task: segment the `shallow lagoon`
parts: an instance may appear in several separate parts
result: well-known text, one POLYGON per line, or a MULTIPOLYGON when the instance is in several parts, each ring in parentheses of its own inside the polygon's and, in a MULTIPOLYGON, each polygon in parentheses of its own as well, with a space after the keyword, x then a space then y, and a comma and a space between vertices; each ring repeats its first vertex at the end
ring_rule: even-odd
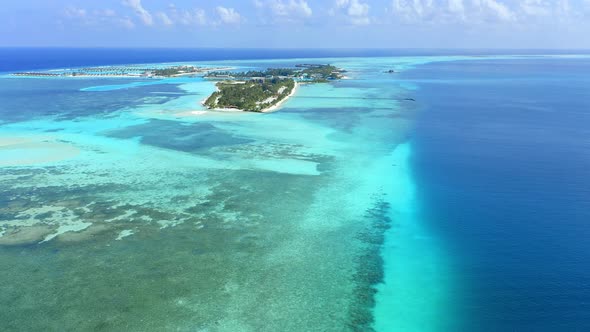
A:
MULTIPOLYGON (((203 112, 199 102, 214 90, 213 84, 196 77, 161 81, 73 79, 0 79, 7 93, 2 96, 0 135, 51 146, 53 158, 23 158, 0 167, 0 262, 7 272, 0 275, 0 302, 12 304, 0 316, 8 330, 65 330, 288 331, 447 330, 457 324, 447 299, 456 286, 446 245, 428 226, 410 167, 413 151, 408 139, 421 104, 411 101, 419 84, 383 72, 393 67, 405 71, 424 63, 465 59, 461 57, 369 58, 314 59, 214 62, 250 68, 290 65, 301 62, 331 62, 348 70, 349 79, 328 84, 306 85, 276 113, 268 114, 203 112)), ((3 154, 0 161, 15 160, 32 152, 13 144, 9 154, 3 154)))
MULTIPOLYGON (((223 113, 190 114, 201 109, 199 102, 213 90, 213 85, 199 78, 144 82, 116 80, 85 80, 3 79, 0 84, 19 87, 11 90, 12 104, 3 103, 3 135, 41 143, 56 142, 54 159, 14 162, 1 169, 2 213, 1 261, 9 273, 2 274, 2 302, 14 304, 0 316, 12 330, 52 329, 261 331, 319 331, 366 330, 372 327, 373 286, 382 280, 380 249, 384 231, 396 223, 390 218, 391 204, 380 178, 396 166, 390 164, 392 151, 403 141, 416 108, 402 107, 399 100, 408 93, 391 79, 387 85, 359 79, 302 87, 280 112, 271 114, 223 113), (57 153, 74 149, 78 154, 57 153)), ((31 151, 14 144, 8 159, 31 151)), ((260 62, 237 64, 249 67, 268 65, 260 62)), ((353 73, 362 77, 362 68, 353 73)))

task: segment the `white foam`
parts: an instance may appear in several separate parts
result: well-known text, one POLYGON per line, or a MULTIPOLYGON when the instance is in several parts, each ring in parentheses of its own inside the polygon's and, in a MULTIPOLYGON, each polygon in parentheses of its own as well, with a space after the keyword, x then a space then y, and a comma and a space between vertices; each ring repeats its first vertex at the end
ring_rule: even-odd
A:
POLYGON ((92 223, 82 222, 74 222, 69 224, 61 225, 59 226, 55 233, 46 236, 44 240, 39 243, 47 242, 60 235, 69 232, 78 232, 83 230, 87 228, 92 225, 92 223))
POLYGON ((122 230, 117 237, 116 240, 121 240, 126 237, 130 236, 134 234, 134 231, 132 230, 128 230, 128 229, 126 230, 122 230))

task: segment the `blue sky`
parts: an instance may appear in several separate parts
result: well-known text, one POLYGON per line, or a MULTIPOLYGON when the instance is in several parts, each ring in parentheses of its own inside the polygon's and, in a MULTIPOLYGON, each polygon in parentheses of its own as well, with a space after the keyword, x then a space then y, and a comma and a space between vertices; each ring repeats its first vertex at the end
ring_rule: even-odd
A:
POLYGON ((0 46, 71 46, 90 47, 94 46, 115 47, 202 47, 355 48, 590 48, 590 0, 262 0, 3 0, 0 9, 0 46))

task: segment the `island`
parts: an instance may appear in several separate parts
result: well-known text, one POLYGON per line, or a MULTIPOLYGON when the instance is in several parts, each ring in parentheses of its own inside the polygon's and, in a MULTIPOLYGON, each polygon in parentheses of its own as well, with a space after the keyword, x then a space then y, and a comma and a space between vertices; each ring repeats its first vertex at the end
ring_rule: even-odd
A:
POLYGON ((216 85, 217 90, 202 102, 208 109, 219 110, 236 110, 252 112, 268 112, 276 110, 280 104, 293 95, 299 84, 323 83, 335 80, 342 79, 345 71, 330 64, 300 64, 292 68, 270 68, 265 71, 251 71, 241 72, 219 71, 206 73, 205 78, 219 81, 216 85))
POLYGON ((216 81, 216 91, 201 102, 205 107, 212 110, 232 110, 252 112, 270 112, 278 109, 289 97, 293 95, 300 84, 324 83, 345 78, 344 74, 346 71, 330 64, 306 64, 296 64, 291 68, 269 68, 263 71, 255 70, 240 72, 231 67, 204 67, 185 64, 122 65, 72 68, 30 72, 20 72, 12 73, 11 76, 50 78, 124 78, 147 79, 163 79, 184 76, 198 76, 210 80, 216 81))
POLYGON ((130 65, 122 65, 120 66, 109 66, 91 67, 64 69, 59 70, 32 72, 21 72, 13 73, 12 76, 35 77, 74 77, 111 78, 164 78, 184 76, 201 75, 213 71, 227 70, 232 68, 226 67, 199 67, 190 65, 154 66, 130 65))
POLYGON ((197 67, 193 66, 173 66, 171 67, 163 68, 159 68, 152 71, 151 74, 156 77, 174 77, 178 76, 191 75, 204 72, 202 68, 197 67))

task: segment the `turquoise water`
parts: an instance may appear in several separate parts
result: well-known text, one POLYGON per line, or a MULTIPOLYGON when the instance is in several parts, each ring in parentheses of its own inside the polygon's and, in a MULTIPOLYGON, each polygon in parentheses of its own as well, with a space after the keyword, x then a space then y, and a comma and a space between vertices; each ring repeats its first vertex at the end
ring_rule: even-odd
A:
POLYGON ((412 101, 420 83, 383 72, 389 69, 411 71, 427 63, 479 59, 467 57, 404 57, 400 58, 344 58, 208 62, 246 68, 329 62, 348 70, 347 79, 327 84, 303 85, 278 113, 264 114, 205 111, 199 103, 215 89, 212 83, 199 78, 142 81, 129 79, 0 79, 0 122, 0 263, 7 273, 0 274, 0 303, 11 303, 0 311, 0 318, 7 330, 260 331, 444 331, 461 324, 450 301, 458 285, 447 243, 432 229, 410 166, 415 149, 410 139, 416 118, 423 111, 419 102, 412 101))
MULTIPOLYGON (((401 100, 409 93, 376 67, 390 65, 367 60, 338 63, 350 70, 351 79, 332 84, 304 85, 279 113, 267 114, 205 112, 198 103, 215 89, 212 83, 196 77, 160 81, 116 80, 54 80, 5 78, 0 84, 20 87, 12 90, 13 107, 3 109, 2 141, 2 215, 1 260, 11 273, 2 274, 2 302, 14 304, 0 315, 12 330, 29 330, 43 327, 123 330, 305 331, 369 330, 373 323, 373 286, 382 280, 381 247, 384 230, 401 221, 392 221, 392 187, 381 181, 401 156, 391 155, 398 144, 404 142, 416 107, 401 100), (41 105, 13 102, 18 98, 49 100, 41 105), (374 81, 364 79, 365 71, 382 78, 374 81), (10 113, 19 106, 18 118, 10 113), (14 136, 23 142, 9 142, 14 136)), ((298 60, 231 63, 243 67, 285 66, 298 60)))

